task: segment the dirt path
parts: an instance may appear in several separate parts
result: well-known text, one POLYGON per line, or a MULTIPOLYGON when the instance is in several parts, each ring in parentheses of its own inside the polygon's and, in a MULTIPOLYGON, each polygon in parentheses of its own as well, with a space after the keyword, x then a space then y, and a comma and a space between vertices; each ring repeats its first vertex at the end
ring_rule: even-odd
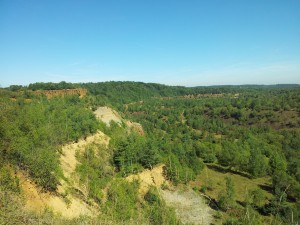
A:
POLYGON ((193 190, 181 191, 160 190, 161 195, 164 200, 168 206, 175 208, 176 215, 179 217, 183 224, 187 224, 191 223, 197 225, 209 225, 213 221, 212 214, 211 210, 202 197, 196 194, 193 190))

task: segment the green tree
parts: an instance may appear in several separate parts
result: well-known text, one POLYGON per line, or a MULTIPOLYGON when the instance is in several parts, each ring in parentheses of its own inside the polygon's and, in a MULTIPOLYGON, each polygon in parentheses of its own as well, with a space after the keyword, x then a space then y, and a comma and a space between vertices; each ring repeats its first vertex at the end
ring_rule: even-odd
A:
POLYGON ((270 158, 269 165, 270 163, 271 172, 273 173, 281 171, 281 172, 285 172, 287 170, 287 166, 286 161, 284 157, 284 156, 281 155, 276 152, 273 152, 273 153, 270 158))
POLYGON ((235 206, 235 194, 234 185, 231 177, 229 176, 228 176, 225 178, 226 182, 226 190, 221 191, 218 198, 218 204, 221 209, 226 210, 227 210, 235 206))
POLYGON ((262 155, 260 151, 257 149, 251 149, 250 154, 249 162, 248 167, 248 171, 255 177, 263 176, 266 175, 267 171, 267 165, 268 167, 267 160, 264 155, 262 155))

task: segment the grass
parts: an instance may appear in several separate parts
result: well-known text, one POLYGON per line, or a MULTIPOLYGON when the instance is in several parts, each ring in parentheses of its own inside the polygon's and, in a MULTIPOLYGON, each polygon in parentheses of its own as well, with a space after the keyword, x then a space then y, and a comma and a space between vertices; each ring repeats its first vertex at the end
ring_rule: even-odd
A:
POLYGON ((231 176, 234 184, 235 200, 239 202, 244 202, 246 197, 247 191, 257 189, 262 189, 265 197, 266 202, 272 198, 272 194, 268 190, 271 184, 271 177, 266 177, 251 179, 245 175, 233 173, 219 166, 213 166, 205 166, 201 174, 197 176, 196 180, 191 182, 190 184, 192 188, 194 187, 200 189, 202 185, 207 187, 207 188, 205 193, 214 199, 217 199, 220 192, 225 189, 226 185, 225 177, 231 176))
MULTIPOLYGON (((259 189, 263 192, 263 203, 265 204, 269 202, 273 195, 269 192, 271 183, 271 177, 265 177, 252 179, 246 174, 238 173, 231 171, 226 168, 216 165, 206 165, 201 174, 199 174, 195 180, 190 182, 191 187, 200 191, 204 189, 206 194, 212 199, 217 200, 220 193, 225 191, 226 187, 226 182, 225 178, 228 176, 231 176, 234 186, 235 200, 240 207, 246 202, 247 196, 248 191, 259 189)), ((220 224, 225 221, 228 217, 227 213, 222 213, 217 211, 215 216, 216 220, 218 217, 219 219, 215 221, 216 224, 220 224), (217 216, 219 212, 223 216, 217 216)))

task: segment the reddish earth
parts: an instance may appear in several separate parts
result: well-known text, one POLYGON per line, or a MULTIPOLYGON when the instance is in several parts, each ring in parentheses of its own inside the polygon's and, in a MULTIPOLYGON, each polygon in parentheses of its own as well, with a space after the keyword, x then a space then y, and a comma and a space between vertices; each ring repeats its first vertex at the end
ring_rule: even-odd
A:
POLYGON ((38 95, 46 95, 48 99, 49 98, 55 97, 57 96, 74 95, 80 95, 80 97, 83 97, 87 95, 87 90, 82 88, 78 88, 76 89, 72 89, 54 90, 40 90, 32 92, 38 95))

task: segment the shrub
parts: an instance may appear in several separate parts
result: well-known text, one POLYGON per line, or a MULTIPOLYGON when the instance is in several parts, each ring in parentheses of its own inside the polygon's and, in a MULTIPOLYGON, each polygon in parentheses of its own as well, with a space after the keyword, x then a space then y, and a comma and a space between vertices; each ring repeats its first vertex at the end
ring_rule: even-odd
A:
POLYGON ((18 178, 13 176, 13 172, 11 168, 7 166, 2 166, 4 167, 0 168, 0 191, 9 191, 19 193, 20 191, 19 183, 19 179, 18 178))

